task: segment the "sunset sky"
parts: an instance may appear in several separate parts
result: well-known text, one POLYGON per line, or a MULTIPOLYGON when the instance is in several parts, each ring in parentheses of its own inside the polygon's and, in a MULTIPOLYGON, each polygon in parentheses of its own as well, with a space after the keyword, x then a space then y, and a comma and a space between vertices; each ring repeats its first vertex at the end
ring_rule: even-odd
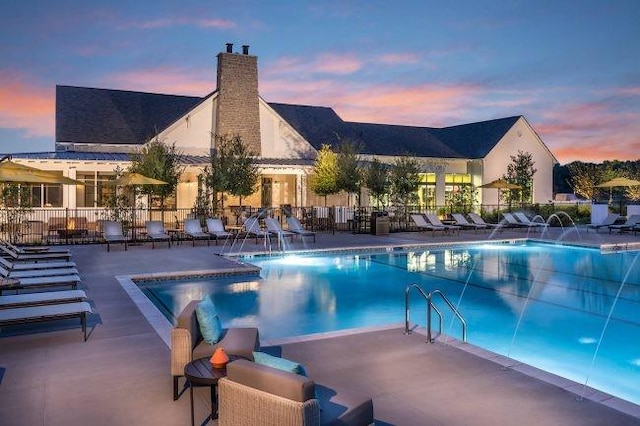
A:
POLYGON ((193 1, 64 1, 4 0, 0 5, 0 152, 54 151, 55 137, 55 84, 184 95, 203 96, 215 89, 215 55, 224 50, 227 42, 234 43, 234 51, 240 51, 243 44, 250 45, 250 53, 259 57, 260 94, 266 101, 332 107, 344 119, 350 121, 440 127, 523 114, 562 164, 572 161, 640 160, 640 0, 439 1, 268 1, 193 1))

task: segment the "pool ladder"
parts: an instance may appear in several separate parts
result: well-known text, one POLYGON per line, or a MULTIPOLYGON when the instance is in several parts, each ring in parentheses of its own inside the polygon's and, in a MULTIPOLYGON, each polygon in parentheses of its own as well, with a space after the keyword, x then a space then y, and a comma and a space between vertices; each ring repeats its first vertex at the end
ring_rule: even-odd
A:
POLYGON ((427 294, 418 284, 412 284, 406 287, 405 294, 405 334, 410 334, 411 332, 409 326, 409 298, 410 290, 415 287, 427 302, 427 326, 426 343, 433 343, 434 341, 431 330, 431 314, 432 310, 435 311, 439 319, 439 334, 442 334, 442 323, 443 317, 441 311, 433 304, 432 300, 435 295, 439 296, 448 306, 461 323, 462 327, 462 338, 463 342, 467 342, 467 324, 461 314, 445 295, 438 289, 432 291, 427 294))

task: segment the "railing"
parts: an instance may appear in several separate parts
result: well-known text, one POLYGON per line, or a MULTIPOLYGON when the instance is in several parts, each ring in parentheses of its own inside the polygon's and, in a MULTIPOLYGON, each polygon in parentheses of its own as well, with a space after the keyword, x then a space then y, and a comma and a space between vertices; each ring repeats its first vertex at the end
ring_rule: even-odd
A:
POLYGON ((409 298, 410 290, 415 287, 427 302, 427 309, 426 320, 427 322, 426 343, 433 343, 431 327, 431 314, 432 310, 435 311, 439 318, 439 334, 442 334, 442 323, 443 317, 441 312, 433 302, 432 303, 433 296, 438 295, 447 305, 453 313, 459 320, 462 326, 462 338, 463 342, 467 342, 467 324, 461 314, 443 293, 437 289, 427 293, 417 284, 411 284, 405 288, 405 334, 411 334, 409 323, 409 298))

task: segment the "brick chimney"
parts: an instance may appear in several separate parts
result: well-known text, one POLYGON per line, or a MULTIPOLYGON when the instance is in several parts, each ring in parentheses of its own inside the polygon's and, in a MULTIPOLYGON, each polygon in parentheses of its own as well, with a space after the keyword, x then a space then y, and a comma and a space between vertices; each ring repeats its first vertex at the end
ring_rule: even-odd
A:
POLYGON ((218 104, 216 113, 216 134, 232 136, 240 135, 245 145, 257 155, 261 155, 261 144, 259 107, 257 57, 249 54, 249 46, 244 45, 242 54, 232 53, 232 44, 228 43, 226 51, 218 54, 217 75, 218 104))

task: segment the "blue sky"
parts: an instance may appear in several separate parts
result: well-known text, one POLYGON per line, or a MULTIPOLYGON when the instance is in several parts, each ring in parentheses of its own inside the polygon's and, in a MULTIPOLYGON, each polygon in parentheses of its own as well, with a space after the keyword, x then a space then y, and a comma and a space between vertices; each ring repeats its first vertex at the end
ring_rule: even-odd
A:
POLYGON ((215 89, 215 56, 230 41, 238 52, 245 43, 259 60, 260 94, 268 101, 333 107, 344 120, 353 121, 440 127, 523 114, 561 162, 640 159, 640 1, 417 1, 142 1, 4 1, 0 6, 0 52, 0 152, 54 151, 55 131, 55 84, 203 96, 215 89))

